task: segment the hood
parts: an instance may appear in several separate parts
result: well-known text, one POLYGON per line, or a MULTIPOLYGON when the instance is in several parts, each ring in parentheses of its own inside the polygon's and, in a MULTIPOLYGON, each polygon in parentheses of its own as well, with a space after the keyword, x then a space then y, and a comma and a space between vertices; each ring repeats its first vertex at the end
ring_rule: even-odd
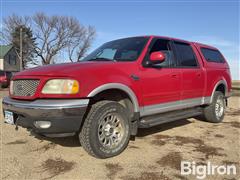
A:
POLYGON ((39 67, 33 68, 17 73, 16 76, 55 76, 61 77, 65 76, 70 77, 75 74, 79 74, 79 72, 84 71, 95 70, 93 69, 98 68, 105 67, 111 65, 116 64, 116 62, 106 62, 100 61, 102 62, 90 61, 86 62, 68 63, 49 65, 47 65, 39 67))

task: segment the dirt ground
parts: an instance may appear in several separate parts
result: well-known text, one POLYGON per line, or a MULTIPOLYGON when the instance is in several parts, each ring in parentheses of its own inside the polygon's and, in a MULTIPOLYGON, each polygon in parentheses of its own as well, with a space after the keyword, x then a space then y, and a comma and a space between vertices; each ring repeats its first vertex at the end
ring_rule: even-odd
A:
MULTIPOLYGON (((126 150, 118 156, 113 158, 102 160, 96 159, 88 155, 81 147, 77 137, 60 138, 47 138, 30 136, 29 132, 22 128, 16 131, 14 126, 3 123, 3 118, 1 113, 1 178, 4 179, 100 179, 121 179, 125 180, 130 179, 146 179, 150 180, 157 179, 161 180, 176 179, 196 179, 194 175, 186 176, 181 176, 180 171, 180 162, 183 160, 190 161, 194 161, 198 164, 206 164, 208 161, 215 165, 220 165, 233 164, 237 166, 237 176, 225 176, 221 175, 209 176, 205 179, 240 179, 240 107, 240 97, 231 97, 229 103, 227 114, 222 124, 214 124, 201 121, 193 118, 189 119, 185 119, 148 129, 140 129, 135 141, 131 140, 126 150)), ((7 92, 0 91, 0 96, 3 97, 7 92)))

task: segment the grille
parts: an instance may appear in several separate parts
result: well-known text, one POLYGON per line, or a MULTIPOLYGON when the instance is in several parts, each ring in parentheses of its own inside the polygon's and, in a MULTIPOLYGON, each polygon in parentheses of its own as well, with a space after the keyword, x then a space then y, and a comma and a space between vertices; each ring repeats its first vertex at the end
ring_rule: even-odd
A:
POLYGON ((39 84, 39 80, 16 80, 14 81, 13 82, 13 86, 12 91, 13 89, 13 95, 16 96, 32 96, 34 95, 39 84))

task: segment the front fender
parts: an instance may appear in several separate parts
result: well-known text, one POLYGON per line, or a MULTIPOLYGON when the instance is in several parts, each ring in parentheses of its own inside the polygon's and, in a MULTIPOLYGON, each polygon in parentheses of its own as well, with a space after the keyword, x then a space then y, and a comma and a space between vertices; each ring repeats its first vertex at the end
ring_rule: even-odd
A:
POLYGON ((128 93, 128 95, 133 103, 134 107, 134 112, 139 112, 139 104, 136 96, 132 89, 125 85, 121 83, 108 83, 101 85, 92 90, 87 96, 88 97, 92 97, 101 92, 106 91, 104 90, 114 89, 118 89, 124 91, 127 95, 128 93))

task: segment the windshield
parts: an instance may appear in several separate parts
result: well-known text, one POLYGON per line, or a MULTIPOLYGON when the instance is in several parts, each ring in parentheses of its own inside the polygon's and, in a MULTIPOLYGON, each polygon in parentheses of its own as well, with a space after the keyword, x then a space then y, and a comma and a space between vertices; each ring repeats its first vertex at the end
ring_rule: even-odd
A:
POLYGON ((109 42, 104 44, 87 56, 82 60, 84 61, 134 61, 138 58, 146 44, 149 38, 145 37, 131 37, 133 38, 129 38, 121 39, 109 42))

